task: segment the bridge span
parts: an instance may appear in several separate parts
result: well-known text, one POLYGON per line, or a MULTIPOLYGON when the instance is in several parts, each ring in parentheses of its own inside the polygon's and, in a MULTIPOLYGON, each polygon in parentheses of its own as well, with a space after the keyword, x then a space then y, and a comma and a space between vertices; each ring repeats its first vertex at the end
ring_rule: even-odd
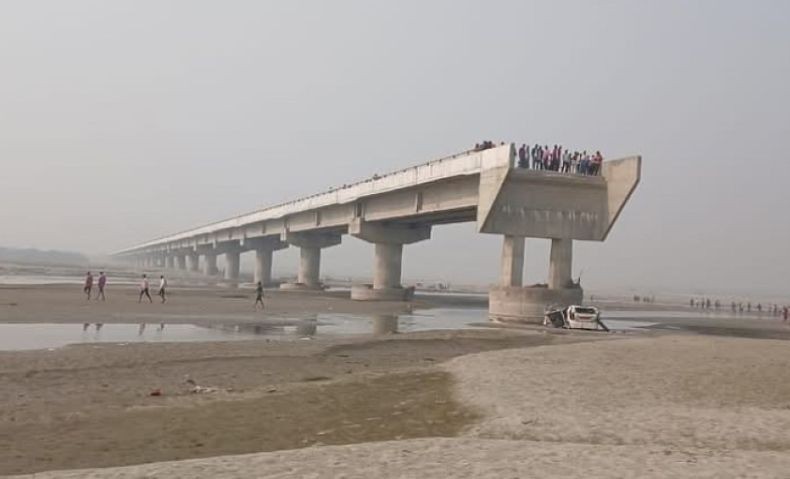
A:
POLYGON ((540 318, 545 305, 581 303, 582 288, 571 279, 573 240, 604 241, 639 181, 641 173, 641 156, 604 161, 600 177, 516 168, 514 144, 507 144, 482 151, 469 151, 296 200, 153 240, 115 253, 116 257, 134 261, 141 267, 166 267, 217 274, 217 255, 225 256, 225 280, 238 281, 240 256, 245 251, 255 251, 255 282, 271 283, 273 252, 293 245, 301 250, 297 282, 280 285, 285 289, 317 290, 321 288, 320 269, 322 249, 340 244, 344 234, 375 244, 373 283, 369 285, 355 285, 350 296, 357 300, 408 300, 410 289, 401 286, 403 245, 430 239, 433 225, 475 221, 478 233, 502 235, 501 281, 490 290, 489 308, 492 318, 506 320, 534 320, 540 318), (523 287, 524 246, 526 237, 551 239, 550 262, 547 287, 523 287))

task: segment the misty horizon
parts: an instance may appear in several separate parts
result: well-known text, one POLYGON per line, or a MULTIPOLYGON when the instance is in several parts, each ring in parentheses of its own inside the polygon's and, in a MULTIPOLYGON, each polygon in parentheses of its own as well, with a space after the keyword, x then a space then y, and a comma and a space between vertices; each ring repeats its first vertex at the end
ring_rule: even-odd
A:
MULTIPOLYGON (((483 139, 601 151, 607 159, 639 154, 643 157, 642 181, 605 243, 575 241, 573 273, 589 289, 619 289, 758 292, 787 296, 790 234, 787 151, 790 71, 790 5, 780 1, 732 2, 638 2, 403 2, 374 5, 359 1, 286 3, 177 1, 159 2, 9 2, 0 6, 0 54, 5 68, 0 83, 0 213, 4 226, 0 246, 76 251, 97 258, 139 243, 463 151, 483 139)), ((404 247, 403 276, 469 284, 493 283, 499 273, 500 236, 477 234, 472 223, 434 227, 431 240, 404 247)), ((341 245, 323 251, 322 275, 364 277, 372 274, 373 245, 345 236, 341 245)), ((527 240, 525 283, 546 282, 548 240, 527 240)), ((296 271, 298 249, 275 252, 274 273, 296 271)))

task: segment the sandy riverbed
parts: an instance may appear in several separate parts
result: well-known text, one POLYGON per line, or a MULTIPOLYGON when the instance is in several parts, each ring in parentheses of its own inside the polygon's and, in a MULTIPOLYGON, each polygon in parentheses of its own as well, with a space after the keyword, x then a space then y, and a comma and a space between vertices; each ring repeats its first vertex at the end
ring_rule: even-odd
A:
MULTIPOLYGON (((442 477, 786 477, 790 461, 790 341, 720 336, 732 332, 727 325, 715 337, 680 331, 614 335, 560 334, 530 330, 469 330, 323 339, 314 341, 99 345, 76 345, 49 351, 2 352, 0 359, 0 475, 81 468, 77 471, 42 473, 35 477, 442 477), (212 393, 192 394, 187 379, 214 389, 212 393), (152 389, 161 389, 163 396, 148 396, 152 389)), ((32 288, 19 295, 0 288, 0 303, 17 302, 7 317, 53 322, 94 310, 60 287, 43 291, 51 303, 44 306, 32 302, 43 290, 32 288)), ((185 315, 249 306, 223 291, 214 291, 178 306, 185 315)), ((403 305, 359 306, 336 297, 300 300, 299 308, 395 308, 403 305)), ((772 338, 783 337, 781 324, 757 322, 748 324, 748 336, 772 338)), ((137 303, 112 307, 123 315, 136 313, 137 303)), ((288 296, 278 307, 290 308, 288 296)))

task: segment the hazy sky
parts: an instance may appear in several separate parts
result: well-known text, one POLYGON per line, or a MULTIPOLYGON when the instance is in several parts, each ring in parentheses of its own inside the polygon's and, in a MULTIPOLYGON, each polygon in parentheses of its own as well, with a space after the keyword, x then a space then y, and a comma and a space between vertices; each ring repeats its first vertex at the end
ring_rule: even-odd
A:
MULTIPOLYGON (((66 249, 98 255, 166 234, 462 150, 481 139, 546 143, 601 150, 608 157, 643 154, 643 181, 606 243, 576 243, 574 270, 589 288, 689 288, 696 291, 759 290, 789 294, 790 242, 790 1, 591 1, 204 1, 4 0, 0 10, 0 245, 66 249)), ((496 278, 502 238, 475 234, 473 224, 435 227, 433 240, 405 247, 404 276, 484 283, 496 278)), ((344 275, 367 275, 372 269, 372 246, 346 236, 341 246, 325 250, 323 272, 344 275)), ((547 241, 528 241, 527 280, 546 280, 547 241)), ((275 272, 296 271, 296 248, 275 255, 275 272)))

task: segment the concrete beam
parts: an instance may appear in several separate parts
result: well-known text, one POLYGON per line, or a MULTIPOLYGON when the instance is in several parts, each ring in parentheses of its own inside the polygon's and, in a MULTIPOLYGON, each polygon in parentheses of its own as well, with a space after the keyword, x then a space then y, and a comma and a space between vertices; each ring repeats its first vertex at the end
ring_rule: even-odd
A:
POLYGON ((397 244, 402 245, 430 239, 431 235, 431 225, 424 225, 413 227, 369 222, 356 218, 349 225, 349 234, 365 241, 378 244, 397 244))
POLYGON ((606 179, 607 187, 607 204, 608 222, 606 230, 602 240, 605 240, 614 224, 639 183, 641 178, 641 156, 637 156, 623 159, 607 161, 603 163, 601 176, 606 179))
POLYGON ((341 244, 342 236, 337 233, 324 233, 320 232, 306 233, 300 233, 286 232, 281 235, 281 241, 302 248, 325 248, 341 244))

